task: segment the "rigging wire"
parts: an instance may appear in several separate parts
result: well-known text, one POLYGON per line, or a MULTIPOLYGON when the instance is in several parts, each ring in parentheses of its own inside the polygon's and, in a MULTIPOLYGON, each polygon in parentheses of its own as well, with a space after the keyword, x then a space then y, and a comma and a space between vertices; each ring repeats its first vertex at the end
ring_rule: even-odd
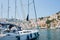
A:
POLYGON ((36 20, 37 23, 37 16, 35 4, 34 0, 33 0, 34 9, 36 20))
POLYGON ((37 16, 35 4, 34 0, 33 1, 34 9, 36 21, 37 27, 38 30, 39 28, 37 22, 37 16))

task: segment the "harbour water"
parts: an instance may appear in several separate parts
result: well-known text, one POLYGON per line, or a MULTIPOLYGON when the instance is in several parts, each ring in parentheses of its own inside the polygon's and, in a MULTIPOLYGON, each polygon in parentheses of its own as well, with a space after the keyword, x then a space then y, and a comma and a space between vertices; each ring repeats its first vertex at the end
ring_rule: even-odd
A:
POLYGON ((40 34, 39 38, 35 39, 38 40, 60 40, 60 29, 40 29, 40 34))

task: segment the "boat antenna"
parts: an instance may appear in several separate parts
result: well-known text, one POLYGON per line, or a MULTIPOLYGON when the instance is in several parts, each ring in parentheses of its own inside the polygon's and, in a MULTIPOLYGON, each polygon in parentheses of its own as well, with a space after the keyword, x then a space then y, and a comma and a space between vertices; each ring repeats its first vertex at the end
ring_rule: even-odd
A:
POLYGON ((7 11, 8 15, 7 15, 9 19, 9 0, 8 1, 8 13, 7 11))
POLYGON ((28 1, 28 12, 26 20, 29 21, 29 0, 28 1))
POLYGON ((15 20, 16 18, 16 6, 17 8, 16 4, 16 0, 15 1, 15 20))
POLYGON ((1 2, 1 18, 3 18, 3 4, 1 2))
MULTIPOLYGON (((34 0, 33 0, 33 5, 34 5, 34 12, 35 12, 36 24, 37 24, 37 26, 39 25, 37 24, 37 13, 36 13, 36 7, 35 7, 35 3, 34 0)), ((37 28, 38 28, 38 27, 37 28)))

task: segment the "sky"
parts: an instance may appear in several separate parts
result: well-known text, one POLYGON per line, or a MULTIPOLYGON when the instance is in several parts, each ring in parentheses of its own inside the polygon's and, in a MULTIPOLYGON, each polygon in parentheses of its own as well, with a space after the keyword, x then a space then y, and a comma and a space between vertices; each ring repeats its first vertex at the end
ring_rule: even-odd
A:
MULTIPOLYGON (((52 15, 59 11, 60 11, 60 0, 35 0, 33 1, 35 1, 35 6, 38 19, 40 17, 44 17, 52 15)), ((28 11, 28 0, 20 0, 16 0, 17 4, 16 2, 16 18, 22 19, 25 19, 27 17, 28 11), (22 1, 22 5, 21 6, 21 1, 22 1)), ((0 17, 4 18, 8 18, 7 16, 8 12, 8 0, 0 0, 0 17), (1 13, 1 3, 3 5, 2 10, 2 16, 1 13)), ((15 0, 9 0, 9 18, 14 18, 15 18, 15 0)), ((34 0, 32 0, 29 0, 30 5, 29 6, 29 17, 30 19, 35 18, 35 15, 33 3, 32 1, 34 0)))

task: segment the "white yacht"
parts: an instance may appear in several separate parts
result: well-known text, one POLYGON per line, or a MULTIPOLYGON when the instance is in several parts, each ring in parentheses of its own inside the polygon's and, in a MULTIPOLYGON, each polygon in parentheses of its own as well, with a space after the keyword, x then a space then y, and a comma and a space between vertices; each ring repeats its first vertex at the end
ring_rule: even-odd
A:
POLYGON ((0 36, 0 40, 29 40, 34 39, 39 37, 39 31, 37 30, 21 30, 21 27, 18 26, 13 24, 7 23, 0 23, 0 25, 3 25, 1 26, 0 27, 3 29, 0 29, 0 33, 1 31, 0 36), (15 27, 15 28, 14 29, 14 27, 15 27))

